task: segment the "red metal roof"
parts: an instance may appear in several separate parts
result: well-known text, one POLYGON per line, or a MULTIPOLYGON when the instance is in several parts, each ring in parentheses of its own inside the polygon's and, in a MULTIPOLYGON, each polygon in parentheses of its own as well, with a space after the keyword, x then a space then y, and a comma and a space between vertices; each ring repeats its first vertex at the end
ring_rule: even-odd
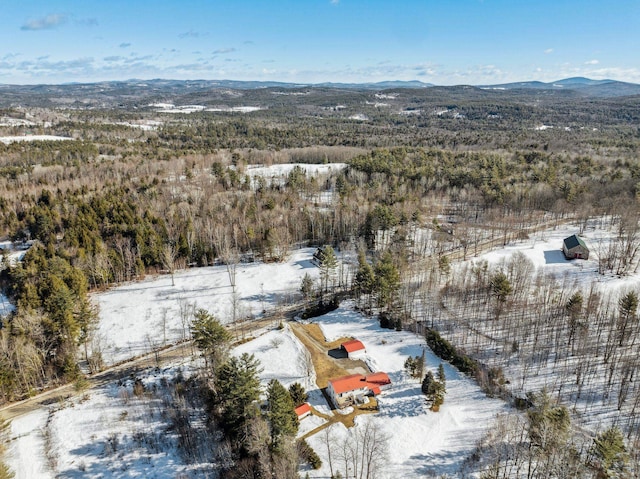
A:
POLYGON ((356 339, 355 339, 348 341, 341 344, 341 347, 345 349, 348 353, 350 353, 361 350, 365 350, 365 348, 364 344, 360 341, 356 339))
POLYGON ((295 412, 299 418, 304 415, 311 412, 311 408, 309 404, 305 403, 295 408, 295 412))
POLYGON ((329 381, 335 393, 339 394, 360 389, 368 389, 374 392, 374 394, 379 394, 380 390, 380 386, 391 384, 391 382, 387 374, 383 372, 379 372, 365 376, 361 374, 355 374, 334 379, 329 381))

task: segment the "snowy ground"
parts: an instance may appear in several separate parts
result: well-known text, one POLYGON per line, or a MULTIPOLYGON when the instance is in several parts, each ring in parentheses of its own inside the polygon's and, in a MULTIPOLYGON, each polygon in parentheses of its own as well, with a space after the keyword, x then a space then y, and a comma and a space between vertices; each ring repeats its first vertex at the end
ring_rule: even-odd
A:
MULTIPOLYGON (((197 478, 199 464, 187 466, 176 445, 176 439, 157 399, 143 400, 132 395, 131 378, 120 384, 113 383, 61 405, 53 405, 51 414, 42 411, 19 418, 11 425, 14 437, 7 461, 18 479, 48 479, 54 477, 93 477, 97 478, 130 477, 172 478, 184 473, 197 478)), ((328 339, 352 335, 363 341, 368 349, 366 361, 373 370, 388 371, 394 385, 379 397, 380 410, 378 414, 359 417, 355 427, 363 420, 372 421, 390 436, 388 470, 397 477, 416 478, 431 474, 455 474, 497 413, 505 410, 502 402, 485 398, 474 383, 446 364, 447 396, 440 412, 434 413, 427 409, 417 381, 408 379, 402 369, 406 356, 423 354, 424 342, 413 334, 380 329, 375 319, 364 317, 346 306, 317 320, 328 339)), ((311 394, 310 403, 322 412, 331 413, 315 383, 315 373, 308 363, 305 349, 286 325, 281 329, 274 329, 234 349, 233 354, 252 353, 261 361, 261 382, 265 387, 270 379, 277 379, 287 386, 295 382, 301 382, 311 394)), ((323 460, 323 468, 317 471, 308 470, 310 477, 329 477, 328 460, 322 432, 307 439, 323 460)), ((143 376, 147 391, 174 376, 176 371, 175 367, 143 376)), ((325 420, 315 416, 302 419, 299 435, 303 435, 324 424, 325 420)), ((329 431, 332 442, 354 432, 337 423, 329 431)), ((434 371, 441 362, 427 350, 427 366, 434 371)), ((190 369, 186 364, 183 375, 188 376, 190 369)))
MULTIPOLYGON (((106 292, 93 295, 92 300, 99 306, 100 321, 97 335, 105 362, 110 364, 147 352, 156 347, 185 338, 188 334, 188 323, 183 321, 185 315, 180 313, 194 308, 204 308, 226 323, 233 319, 232 290, 225 265, 179 271, 175 275, 175 286, 171 286, 171 276, 165 275, 118 287, 106 292)), ((258 262, 237 265, 236 287, 237 291, 237 318, 257 317, 261 315, 263 310, 271 310, 297 293, 303 276, 308 272, 312 278, 317 278, 318 270, 310 261, 315 248, 307 248, 292 252, 287 262, 265 264, 258 262)))
POLYGON ((0 137, 0 142, 7 144, 15 142, 36 141, 58 141, 73 140, 73 138, 67 137, 58 136, 50 135, 29 135, 27 136, 8 136, 0 137))
MULTIPOLYGON (((172 399, 161 386, 173 380, 180 369, 185 377, 192 373, 193 363, 171 367, 161 371, 150 371, 141 377, 146 392, 138 398, 133 391, 133 382, 130 377, 120 383, 114 382, 75 398, 23 416, 13 421, 10 446, 7 457, 7 463, 17 479, 86 478, 143 477, 147 478, 170 479, 177 477, 197 477, 202 470, 211 466, 197 461, 187 461, 179 453, 177 435, 171 425, 165 401, 172 399)), ((192 413, 192 423, 198 428, 197 415, 192 413)))
POLYGON ((227 112, 248 113, 265 109, 262 107, 256 106, 216 107, 208 108, 202 105, 183 105, 177 106, 170 103, 155 103, 148 106, 155 108, 158 113, 182 113, 186 114, 203 111, 212 112, 227 112))
MULTIPOLYGON (((494 321, 484 319, 485 309, 479 312, 454 300, 446 306, 452 312, 443 323, 443 332, 455 344, 465 346, 489 366, 503 369, 511 391, 521 397, 530 392, 538 392, 544 389, 560 398, 570 409, 579 425, 595 432, 611 424, 628 425, 637 389, 636 383, 629 381, 630 386, 623 406, 616 402, 622 382, 620 368, 613 374, 611 390, 603 395, 605 379, 614 370, 613 366, 604 364, 602 350, 598 350, 597 345, 605 342, 611 328, 615 328, 615 322, 600 322, 598 328, 589 329, 583 348, 576 348, 575 354, 566 340, 568 333, 555 323, 540 327, 534 335, 533 328, 509 333, 509 320, 500 325, 494 321), (474 351, 477 336, 461 322, 455 327, 447 327, 455 317, 474 321, 473 327, 487 336, 499 339, 489 344, 481 343, 480 351, 474 351), (520 347, 517 352, 504 345, 511 345, 514 337, 520 347), (532 346, 532 341, 539 335, 538 347, 532 346), (503 337, 509 338, 507 342, 500 342, 503 337)), ((640 287, 640 273, 634 272, 626 276, 598 273, 598 255, 606 252, 616 235, 607 219, 600 218, 589 221, 581 234, 578 225, 568 225, 534 234, 530 238, 484 254, 480 257, 453 267, 463 274, 461 269, 485 259, 490 266, 503 266, 516 254, 520 253, 530 260, 535 269, 527 286, 532 290, 524 294, 533 295, 535 291, 548 289, 553 292, 564 292, 566 296, 579 289, 586 299, 591 289, 611 298, 614 318, 617 300, 628 291, 637 291, 640 287), (590 250, 590 260, 566 260, 561 250, 563 239, 578 233, 585 241, 590 250)), ((637 358, 637 345, 634 350, 619 349, 623 362, 637 358)))
POLYGON ((306 173, 307 178, 325 175, 345 169, 347 165, 343 163, 311 164, 301 163, 290 163, 288 164, 277 164, 269 166, 248 166, 244 172, 252 179, 252 187, 256 187, 256 178, 261 177, 267 180, 267 185, 277 184, 284 185, 286 178, 296 166, 300 168, 306 173))
POLYGON ((640 273, 621 277, 612 274, 602 275, 598 274, 598 252, 605 249, 612 239, 614 233, 608 230, 600 229, 592 225, 580 233, 577 225, 568 225, 534 234, 530 239, 520 242, 510 244, 503 248, 494 250, 469 261, 487 260, 489 264, 496 265, 507 260, 518 252, 524 254, 533 264, 537 270, 554 279, 562 281, 568 284, 587 289, 593 284, 603 289, 637 288, 640 284, 640 273), (590 256, 588 260, 567 260, 562 252, 563 239, 577 233, 584 240, 590 250, 590 256))
MULTIPOLYGON (((417 478, 430 474, 454 474, 493 421, 497 413, 506 411, 504 402, 486 398, 477 385, 448 364, 444 364, 447 380, 445 402, 438 413, 431 412, 426 406, 420 390, 420 383, 406 376, 403 365, 407 357, 421 355, 425 347, 424 340, 409 332, 400 332, 380 328, 376 319, 363 316, 347 307, 342 307, 333 312, 316 319, 329 341, 350 335, 363 341, 367 349, 366 362, 373 371, 383 371, 388 373, 393 385, 379 396, 380 413, 365 418, 382 428, 390 437, 388 453, 389 469, 396 477, 417 478)), ((330 474, 322 433, 307 439, 323 460, 323 469, 309 472, 311 477, 326 477, 330 474)), ((441 360, 426 349, 426 366, 435 373, 441 360)), ((333 426, 338 436, 343 426, 333 426)), ((357 420, 364 420, 365 416, 360 416, 357 420)))

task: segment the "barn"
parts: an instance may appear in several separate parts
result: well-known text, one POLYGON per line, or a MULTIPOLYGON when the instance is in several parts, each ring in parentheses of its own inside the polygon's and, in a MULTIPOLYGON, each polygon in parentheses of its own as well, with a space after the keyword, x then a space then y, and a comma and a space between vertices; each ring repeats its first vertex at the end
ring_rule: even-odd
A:
POLYGON ((341 348, 347 355, 348 359, 355 359, 362 358, 366 353, 366 349, 363 343, 356 339, 352 339, 354 340, 347 341, 341 344, 341 348))
POLYGON ((567 259, 585 259, 585 260, 589 258, 589 250, 586 244, 583 239, 576 235, 571 235, 573 236, 568 237, 563 240, 563 253, 567 259))

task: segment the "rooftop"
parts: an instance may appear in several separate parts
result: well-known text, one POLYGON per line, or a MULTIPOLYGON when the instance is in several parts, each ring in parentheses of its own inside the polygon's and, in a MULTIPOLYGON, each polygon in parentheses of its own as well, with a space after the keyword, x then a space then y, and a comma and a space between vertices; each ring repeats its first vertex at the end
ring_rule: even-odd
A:
POLYGON ((383 372, 378 372, 366 376, 361 374, 354 374, 334 379, 329 381, 335 393, 339 394, 360 389, 370 389, 377 395, 380 391, 379 386, 391 384, 391 382, 387 374, 383 372))
POLYGON ((573 236, 568 237, 563 240, 565 245, 569 249, 573 248, 579 245, 583 247, 588 249, 587 246, 583 240, 578 236, 574 234, 573 236))
POLYGON ((347 341, 341 344, 341 347, 345 349, 348 353, 350 353, 361 350, 365 350, 365 348, 364 344, 360 341, 356 339, 352 339, 354 340, 347 341))

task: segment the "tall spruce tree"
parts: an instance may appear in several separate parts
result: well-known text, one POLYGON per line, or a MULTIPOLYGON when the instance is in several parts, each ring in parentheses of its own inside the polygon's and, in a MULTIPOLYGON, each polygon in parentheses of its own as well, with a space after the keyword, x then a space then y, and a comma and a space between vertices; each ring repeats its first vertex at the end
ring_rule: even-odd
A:
POLYGON ((296 383, 291 384, 288 390, 295 407, 297 407, 301 405, 307 401, 308 395, 303 387, 300 383, 296 382, 296 383))
POLYGON ((231 337, 228 331, 220 322, 217 318, 204 309, 198 309, 195 313, 195 318, 192 324, 191 329, 192 336, 196 345, 203 355, 207 369, 211 376, 215 377, 217 371, 227 359, 229 350, 231 337))
POLYGON ((592 453, 595 459, 597 469, 603 478, 621 477, 626 470, 629 458, 622 433, 618 427, 612 426, 595 437, 592 449, 592 453))
POLYGON ((244 353, 239 357, 231 357, 219 370, 215 381, 218 406, 221 425, 225 431, 234 438, 238 437, 247 421, 258 412, 256 403, 260 395, 260 384, 258 375, 260 371, 260 364, 253 354, 244 353))
POLYGON ((274 452, 281 452, 286 441, 294 438, 298 428, 298 421, 294 409, 294 403, 289 393, 278 380, 272 379, 269 383, 267 389, 268 411, 268 417, 270 425, 271 439, 271 447, 274 452))

